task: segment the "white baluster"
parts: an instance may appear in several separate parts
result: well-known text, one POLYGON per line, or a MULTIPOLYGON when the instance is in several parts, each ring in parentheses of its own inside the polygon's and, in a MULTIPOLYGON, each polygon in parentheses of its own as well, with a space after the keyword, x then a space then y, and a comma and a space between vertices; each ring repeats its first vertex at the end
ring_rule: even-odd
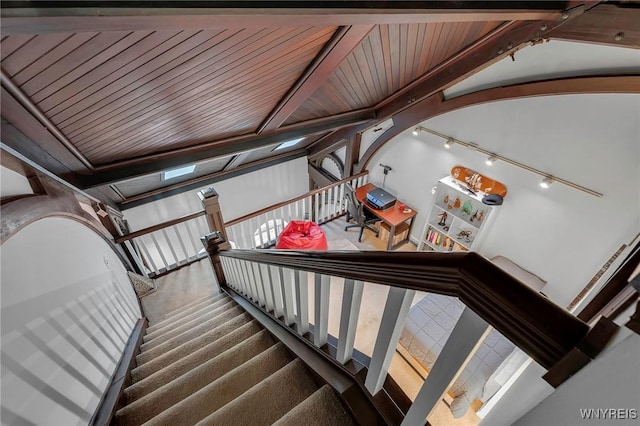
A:
POLYGON ((314 274, 315 294, 314 300, 315 304, 314 315, 314 343, 317 347, 321 347, 327 343, 328 333, 329 298, 330 296, 330 277, 326 275, 314 274))
POLYGON ((264 264, 257 264, 258 271, 261 280, 263 292, 265 297, 264 300, 264 304, 267 311, 273 311, 273 301, 271 288, 271 284, 269 278, 268 267, 264 264))
POLYGON ((238 247, 244 249, 249 249, 253 246, 248 243, 249 240, 246 229, 248 223, 244 222, 244 221, 239 223, 240 229, 240 233, 241 237, 239 242, 238 240, 238 247))
POLYGON ((149 234, 159 254, 162 261, 163 261, 165 270, 168 270, 168 263, 162 251, 154 234, 154 233, 149 234))
POLYGON ((173 257, 175 261, 176 267, 179 267, 179 263, 178 258, 172 243, 171 242, 165 228, 161 230, 162 234, 165 239, 168 246, 173 257))
POLYGON ((141 235, 141 237, 133 241, 136 241, 138 246, 142 248, 143 251, 146 258, 147 264, 147 265, 151 267, 155 273, 158 273, 159 271, 148 250, 145 242, 141 235))
POLYGON ((232 265, 235 277, 236 287, 240 293, 248 297, 248 293, 247 288, 241 274, 240 269, 240 265, 238 259, 232 258, 232 265))
POLYGON ((251 278, 252 278, 255 285, 258 306, 264 306, 265 297, 263 293, 263 288, 261 280, 257 268, 257 264, 254 262, 250 262, 249 273, 251 278))
POLYGON ((182 236, 179 231, 179 230, 178 226, 183 224, 179 224, 175 226, 174 225, 173 229, 175 233, 182 251, 184 255, 185 261, 187 264, 189 260, 189 256, 185 246, 184 243, 182 236))
POLYGON ((401 425, 410 426, 420 424, 424 424, 438 402, 442 400, 447 390, 462 371, 491 328, 485 321, 469 308, 465 307, 464 311, 456 324, 412 405, 406 415, 401 425))
POLYGON ((296 298, 296 309, 297 313, 296 320, 297 327, 299 335, 303 335, 309 331, 308 303, 308 273, 305 271, 296 270, 294 274, 295 278, 296 298))
POLYGON ((283 296, 284 304, 284 319, 286 325, 290 325, 295 322, 294 309, 293 285, 292 280, 292 272, 290 269, 286 269, 279 267, 279 272, 281 280, 281 287, 283 296))
POLYGON ((195 258, 197 258, 199 251, 202 247, 202 245, 199 239, 194 237, 193 230, 192 232, 192 227, 195 225, 193 220, 185 222, 185 226, 187 230, 189 237, 191 245, 192 246, 194 250, 194 254, 195 258))
POLYGON ((131 254, 132 252, 132 256, 137 266, 144 276, 148 277, 148 273, 147 272, 148 268, 145 267, 143 262, 142 259, 142 253, 135 249, 133 244, 131 240, 127 241, 125 241, 124 244, 128 249, 131 254))
POLYGON ((241 261, 244 280, 248 288, 250 299, 254 301, 258 300, 257 292, 254 284, 254 280, 251 276, 250 271, 249 262, 243 260, 241 261))
POLYGON ((339 333, 337 353, 336 357, 338 361, 344 364, 352 358, 356 332, 363 291, 363 282, 347 279, 344 283, 340 322, 340 329, 339 333))
MULTIPOLYGON (((287 222, 291 221, 293 217, 292 214, 292 210, 293 204, 291 203, 287 205, 288 215, 287 222)), ((297 210, 297 203, 295 203, 296 210, 297 210)))
POLYGON ((364 384, 371 394, 374 395, 382 388, 394 353, 412 301, 415 294, 415 290, 408 290, 391 286, 386 302, 381 323, 370 364, 369 370, 364 384))
POLYGON ((282 296, 282 289, 279 272, 277 267, 268 264, 269 278, 274 304, 274 316, 279 317, 284 315, 283 303, 282 296))

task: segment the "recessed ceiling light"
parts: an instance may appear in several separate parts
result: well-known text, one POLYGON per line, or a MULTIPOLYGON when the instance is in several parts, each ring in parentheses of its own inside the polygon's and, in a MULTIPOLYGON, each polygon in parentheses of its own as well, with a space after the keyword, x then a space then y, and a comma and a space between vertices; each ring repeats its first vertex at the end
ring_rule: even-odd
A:
POLYGON ((274 151, 287 148, 294 146, 304 139, 304 137, 300 137, 300 138, 293 139, 282 143, 277 147, 274 150, 274 151))
POLYGON ((194 164, 192 165, 186 166, 166 171, 163 174, 163 179, 166 180, 172 179, 178 177, 189 174, 194 172, 196 165, 194 164))

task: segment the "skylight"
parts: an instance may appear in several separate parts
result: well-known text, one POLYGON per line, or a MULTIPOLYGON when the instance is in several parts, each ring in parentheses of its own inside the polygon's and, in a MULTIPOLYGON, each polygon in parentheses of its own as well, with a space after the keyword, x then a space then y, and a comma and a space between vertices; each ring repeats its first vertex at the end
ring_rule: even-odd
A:
POLYGON ((192 165, 186 166, 166 171, 163 174, 163 180, 167 180, 185 175, 189 174, 194 172, 196 165, 194 164, 192 165))
POLYGON ((297 144, 305 138, 303 137, 298 138, 294 139, 284 142, 274 149, 274 151, 291 147, 297 144))

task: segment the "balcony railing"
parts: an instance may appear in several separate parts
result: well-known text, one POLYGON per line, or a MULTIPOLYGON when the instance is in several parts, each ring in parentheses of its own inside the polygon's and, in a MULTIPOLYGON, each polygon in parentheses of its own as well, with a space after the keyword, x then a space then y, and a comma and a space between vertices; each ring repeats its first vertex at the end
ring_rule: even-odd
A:
POLYGON ((258 248, 267 248, 275 245, 277 237, 290 220, 310 220, 320 224, 328 222, 346 213, 346 206, 344 202, 345 186, 348 182, 355 188, 367 183, 368 171, 359 174, 305 194, 287 201, 277 203, 260 210, 225 223, 226 232, 230 242, 234 242, 235 248, 249 249, 258 248))
POLYGON ((551 369, 588 340, 589 326, 570 314, 478 254, 472 253, 358 252, 306 252, 266 250, 224 250, 217 252, 209 248, 214 263, 219 265, 218 280, 224 288, 241 296, 294 333, 324 353, 332 353, 327 348, 328 342, 338 339, 333 358, 337 366, 344 365, 352 360, 357 323, 362 300, 364 282, 375 283, 388 287, 388 293, 364 384, 373 399, 380 392, 384 383, 416 290, 456 297, 466 306, 411 407, 404 414, 403 425, 423 424, 492 327, 545 368, 551 369), (342 291, 339 312, 339 333, 333 339, 328 333, 331 288, 337 280, 342 291))

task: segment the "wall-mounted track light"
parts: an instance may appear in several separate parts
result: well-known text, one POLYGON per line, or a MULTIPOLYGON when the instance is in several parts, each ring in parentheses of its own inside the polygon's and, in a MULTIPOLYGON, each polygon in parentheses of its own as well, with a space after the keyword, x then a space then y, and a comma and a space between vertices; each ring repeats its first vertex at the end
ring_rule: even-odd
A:
POLYGON ((491 155, 491 156, 486 159, 488 160, 485 160, 485 163, 489 166, 493 165, 498 159, 499 158, 495 155, 491 155))
POLYGON ((490 165, 499 160, 543 177, 543 181, 539 184, 543 188, 548 188, 553 182, 557 182, 597 197, 602 197, 603 194, 582 186, 552 175, 521 163, 502 156, 482 148, 475 143, 462 141, 428 128, 421 126, 417 126, 412 133, 417 136, 421 130, 423 131, 445 139, 445 147, 450 148, 454 143, 474 150, 488 156, 485 164, 490 165))
POLYGON ((545 189, 549 188, 549 187, 554 181, 553 177, 549 176, 547 176, 540 182, 540 186, 545 189))

